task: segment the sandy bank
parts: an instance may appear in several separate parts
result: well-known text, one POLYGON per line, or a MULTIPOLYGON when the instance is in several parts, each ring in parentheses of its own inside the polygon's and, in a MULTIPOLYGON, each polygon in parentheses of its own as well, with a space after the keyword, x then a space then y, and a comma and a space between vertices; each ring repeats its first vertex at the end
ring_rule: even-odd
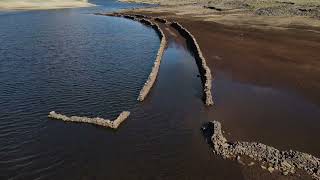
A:
POLYGON ((130 112, 126 111, 124 111, 113 121, 110 120, 97 117, 95 118, 84 117, 74 116, 69 117, 62 114, 59 114, 54 111, 51 111, 48 116, 48 117, 68 122, 87 123, 105 127, 109 128, 116 129, 118 128, 120 124, 128 118, 130 114, 130 112))
POLYGON ((313 1, 297 0, 280 0, 282 1, 274 0, 259 1, 251 0, 217 0, 211 1, 207 0, 193 1, 192 0, 176 1, 163 0, 157 1, 151 0, 150 3, 160 3, 160 6, 156 7, 141 9, 146 12, 161 13, 167 13, 182 18, 197 18, 197 20, 215 22, 227 25, 246 26, 246 27, 251 26, 257 28, 279 28, 283 28, 296 25, 301 26, 306 26, 314 28, 320 28, 320 1, 312 0, 313 1))
POLYGON ((94 4, 89 3, 85 0, 65 0, 67 1, 55 0, 38 1, 32 0, 14 0, 10 1, 0 1, 0 10, 36 10, 55 9, 74 8, 88 7, 95 6, 94 4))

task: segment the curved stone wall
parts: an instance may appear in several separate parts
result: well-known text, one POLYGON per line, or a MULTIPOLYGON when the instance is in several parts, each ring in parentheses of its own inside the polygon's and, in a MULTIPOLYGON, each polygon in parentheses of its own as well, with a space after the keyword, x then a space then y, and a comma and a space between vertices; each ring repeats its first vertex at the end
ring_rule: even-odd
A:
POLYGON ((166 38, 163 32, 158 25, 153 23, 150 21, 145 19, 141 19, 140 22, 149 25, 154 29, 155 29, 159 36, 159 37, 161 40, 160 46, 158 52, 156 56, 156 59, 152 68, 152 70, 148 78, 140 92, 137 100, 142 101, 144 100, 150 91, 156 80, 160 67, 161 62, 167 42, 166 38))
POLYGON ((255 160, 263 163, 268 165, 268 168, 264 166, 260 166, 266 168, 271 172, 275 171, 273 170, 279 171, 286 175, 290 173, 295 173, 295 168, 297 168, 305 171, 315 179, 320 180, 320 159, 309 154, 301 152, 291 150, 287 151, 281 151, 275 148, 261 143, 255 142, 230 142, 223 136, 222 129, 220 122, 216 121, 212 121, 207 126, 202 128, 204 132, 210 139, 210 144, 212 145, 214 153, 222 156, 223 158, 234 159, 236 156, 239 161, 241 155, 249 157, 255 160))
POLYGON ((115 129, 117 129, 121 123, 127 119, 129 117, 130 113, 129 111, 123 111, 114 121, 110 121, 110 120, 97 117, 95 118, 84 117, 74 116, 69 117, 62 114, 59 114, 54 111, 51 111, 48 116, 49 117, 55 119, 71 122, 86 123, 92 124, 96 125, 110 128, 115 129))
POLYGON ((206 64, 206 60, 203 55, 199 45, 194 37, 190 32, 177 22, 172 22, 171 25, 174 28, 187 40, 188 45, 189 45, 192 52, 193 52, 198 65, 198 67, 200 72, 204 90, 204 96, 205 104, 208 106, 213 104, 212 96, 211 92, 212 86, 212 77, 210 69, 206 64))
MULTIPOLYGON (((121 17, 133 20, 137 20, 141 23, 151 27, 156 31, 158 35, 161 40, 160 46, 158 50, 154 64, 147 80, 144 84, 143 88, 141 89, 137 99, 139 101, 143 101, 149 93, 155 82, 159 71, 161 62, 167 42, 165 35, 161 29, 158 25, 150 21, 147 16, 141 15, 130 15, 118 13, 110 13, 106 14, 103 14, 107 16, 112 16, 121 17), (145 18, 140 18, 143 17, 145 18)), ((100 15, 102 14, 97 14, 100 15)))

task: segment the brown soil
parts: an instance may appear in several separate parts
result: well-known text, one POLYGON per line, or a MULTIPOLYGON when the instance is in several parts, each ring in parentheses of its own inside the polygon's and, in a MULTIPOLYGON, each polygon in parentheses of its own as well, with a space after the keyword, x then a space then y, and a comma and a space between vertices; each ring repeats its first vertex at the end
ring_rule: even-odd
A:
POLYGON ((232 78, 245 83, 247 82, 254 83, 261 86, 267 86, 290 89, 302 95, 320 106, 320 33, 311 31, 303 27, 296 27, 292 29, 278 30, 280 29, 257 29, 251 27, 247 28, 243 26, 229 26, 207 21, 203 21, 198 18, 194 18, 179 16, 169 13, 157 13, 139 10, 139 14, 144 14, 150 16, 160 16, 168 19, 177 21, 187 28, 196 38, 212 72, 214 78, 215 70, 220 69, 227 73, 232 78))

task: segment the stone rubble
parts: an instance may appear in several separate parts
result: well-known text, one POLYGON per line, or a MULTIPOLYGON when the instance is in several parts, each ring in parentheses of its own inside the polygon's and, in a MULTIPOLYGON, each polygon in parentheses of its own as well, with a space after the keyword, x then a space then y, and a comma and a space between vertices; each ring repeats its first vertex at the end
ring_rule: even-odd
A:
MULTIPOLYGON (((275 148, 261 143, 255 142, 228 142, 226 138, 225 138, 221 129, 222 128, 220 122, 216 121, 212 121, 209 125, 213 133, 211 137, 211 141, 213 148, 214 153, 223 157, 227 159, 233 159, 235 158, 240 159, 240 156, 247 156, 255 160, 270 165, 266 167, 265 165, 260 166, 267 170, 271 173, 277 170, 281 172, 285 175, 291 174, 295 173, 296 168, 306 171, 313 179, 320 180, 320 159, 309 154, 297 151, 290 150, 288 151, 281 151, 275 148)), ((204 132, 207 128, 203 128, 204 132)))

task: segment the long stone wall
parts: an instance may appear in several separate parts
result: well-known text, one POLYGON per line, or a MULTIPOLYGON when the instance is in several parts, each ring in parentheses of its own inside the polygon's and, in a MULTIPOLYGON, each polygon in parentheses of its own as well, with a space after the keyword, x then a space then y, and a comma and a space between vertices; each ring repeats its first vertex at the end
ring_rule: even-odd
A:
POLYGON ((320 180, 320 159, 309 154, 301 152, 291 150, 287 151, 281 151, 275 148, 261 143, 253 142, 229 142, 223 135, 222 130, 221 123, 217 121, 212 121, 206 127, 202 127, 205 135, 211 138, 209 143, 212 145, 214 153, 221 155, 223 158, 234 159, 236 156, 239 160, 241 155, 249 157, 255 160, 263 163, 268 165, 270 167, 260 166, 272 172, 275 170, 279 171, 286 175, 290 173, 295 173, 295 168, 303 170, 309 174, 314 179, 320 180))
POLYGON ((48 116, 48 117, 59 120, 71 122, 86 123, 92 124, 105 127, 116 129, 118 128, 120 124, 128 118, 130 114, 130 112, 126 111, 124 111, 113 121, 110 120, 97 117, 95 118, 84 117, 74 116, 69 117, 62 114, 59 114, 54 111, 51 111, 48 116))
POLYGON ((137 99, 139 101, 143 101, 149 93, 155 82, 159 71, 161 62, 164 52, 165 48, 167 45, 167 40, 165 35, 159 26, 151 21, 147 16, 135 14, 136 15, 131 15, 119 13, 108 13, 106 14, 95 14, 98 15, 113 16, 117 17, 121 17, 129 19, 138 21, 141 23, 151 27, 155 30, 161 40, 160 46, 158 50, 154 64, 147 80, 144 84, 144 85, 140 91, 140 92, 137 99))
POLYGON ((156 80, 159 71, 162 58, 167 44, 167 40, 165 35, 158 25, 151 22, 151 21, 144 19, 143 19, 139 21, 146 24, 147 22, 151 23, 150 27, 151 26, 155 29, 159 36, 161 40, 160 46, 158 52, 156 56, 156 59, 152 68, 152 70, 148 78, 140 92, 138 98, 139 101, 143 101, 146 97, 150 91, 156 80))
POLYGON ((192 52, 193 52, 198 65, 198 67, 200 72, 203 85, 204 92, 204 96, 205 104, 208 106, 213 105, 212 94, 211 95, 212 83, 212 77, 210 68, 207 65, 206 60, 203 55, 199 45, 193 35, 186 29, 180 24, 177 22, 172 22, 171 25, 174 28, 187 40, 188 45, 189 45, 192 52))

